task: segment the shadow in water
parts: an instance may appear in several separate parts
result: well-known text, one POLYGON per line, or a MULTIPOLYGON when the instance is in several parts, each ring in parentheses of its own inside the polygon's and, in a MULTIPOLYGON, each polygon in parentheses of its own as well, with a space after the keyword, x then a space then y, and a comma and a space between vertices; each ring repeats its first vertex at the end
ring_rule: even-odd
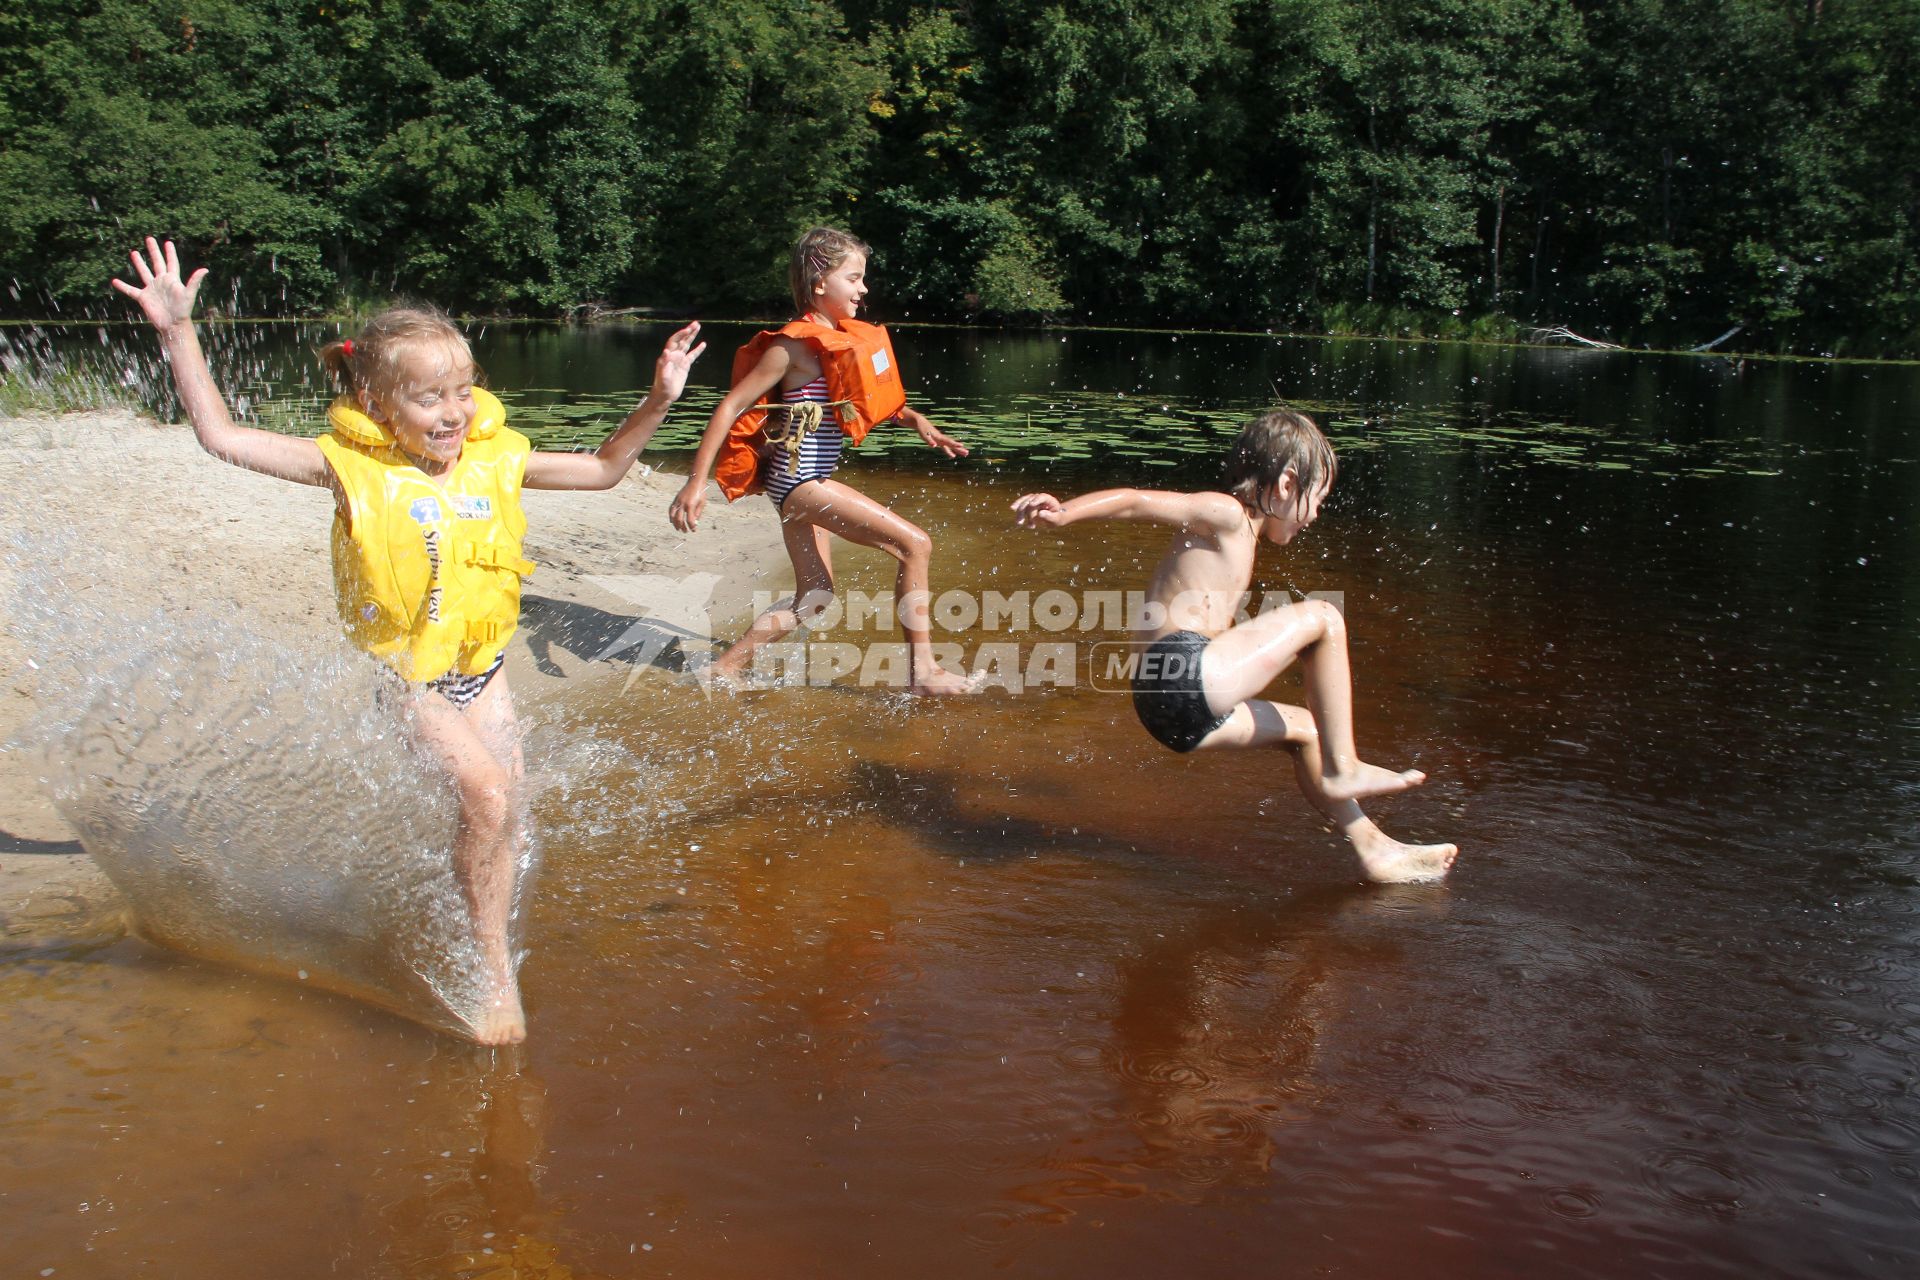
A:
POLYGON ((588 663, 619 660, 629 667, 647 666, 677 674, 686 671, 689 651, 698 652, 711 643, 709 636, 691 626, 656 617, 619 614, 582 603, 529 595, 523 598, 519 628, 540 671, 557 677, 565 674, 553 656, 556 647, 588 663))
POLYGON ((85 852, 84 846, 77 840, 53 841, 19 837, 0 828, 0 854, 51 855, 79 855, 85 852))
MULTIPOLYGON (((1024 858, 1036 846, 1067 852, 1111 853, 1114 842, 1094 833, 1071 834, 1044 822, 1007 815, 963 812, 959 798, 963 791, 953 774, 937 770, 906 769, 862 760, 855 765, 850 788, 888 824, 913 831, 934 853, 989 862, 1024 858)), ((1138 849, 1138 842, 1128 841, 1127 848, 1138 849)))

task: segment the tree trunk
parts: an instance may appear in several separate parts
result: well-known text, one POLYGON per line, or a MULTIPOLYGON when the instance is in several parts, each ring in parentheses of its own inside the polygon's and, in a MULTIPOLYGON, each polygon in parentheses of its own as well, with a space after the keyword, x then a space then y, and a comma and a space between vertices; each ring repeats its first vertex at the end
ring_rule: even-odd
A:
MULTIPOLYGON (((1377 246, 1378 196, 1379 180, 1377 174, 1371 180, 1371 187, 1368 226, 1368 251, 1365 295, 1369 303, 1374 299, 1377 246)), ((1374 109, 1369 106, 1369 120, 1368 124, 1369 146, 1377 158, 1374 109)))
POLYGON ((1374 179, 1374 191, 1369 206, 1367 270, 1365 292, 1367 300, 1371 302, 1374 298, 1377 239, 1378 179, 1374 179))
POLYGON ((1506 187, 1503 182, 1497 189, 1496 216, 1492 239, 1491 284, 1490 305, 1497 312, 1500 305, 1501 244, 1504 216, 1504 199, 1506 187))
POLYGON ((1536 231, 1530 266, 1529 297, 1537 307, 1539 299, 1540 266, 1544 251, 1544 238, 1548 220, 1546 195, 1544 191, 1539 199, 1536 220, 1536 231))
POLYGON ((1668 244, 1673 243, 1671 208, 1671 199, 1673 156, 1671 147, 1662 147, 1662 158, 1661 199, 1662 203, 1663 241, 1668 244))

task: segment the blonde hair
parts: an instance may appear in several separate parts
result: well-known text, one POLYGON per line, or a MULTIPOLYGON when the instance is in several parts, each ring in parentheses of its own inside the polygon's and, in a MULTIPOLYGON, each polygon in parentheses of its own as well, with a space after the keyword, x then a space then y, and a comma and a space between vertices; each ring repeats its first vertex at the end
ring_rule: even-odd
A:
POLYGON ((1262 493, 1277 486, 1283 474, 1292 469, 1297 503, 1304 503, 1309 496, 1332 484, 1338 473, 1338 461, 1330 442, 1309 416, 1290 409, 1277 408, 1245 424, 1228 453, 1223 484, 1228 493, 1249 507, 1264 510, 1262 493))
POLYGON ((465 336, 445 313, 429 305, 396 305, 369 319, 356 336, 327 344, 318 353, 322 364, 342 391, 381 402, 404 390, 411 376, 409 357, 436 349, 443 358, 437 371, 446 372, 463 365, 471 369, 477 382, 479 371, 465 336))
POLYGON ((867 258, 871 257, 871 247, 850 234, 830 227, 816 226, 803 234, 793 247, 789 270, 790 291, 797 310, 803 315, 814 307, 814 292, 822 280, 855 253, 867 258))

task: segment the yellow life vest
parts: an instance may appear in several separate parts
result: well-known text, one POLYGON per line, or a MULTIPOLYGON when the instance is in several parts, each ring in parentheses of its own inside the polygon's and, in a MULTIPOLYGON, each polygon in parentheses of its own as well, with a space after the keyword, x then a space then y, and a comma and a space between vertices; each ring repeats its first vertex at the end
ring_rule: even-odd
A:
POLYGON ((505 409, 491 393, 475 387, 476 412, 457 463, 437 482, 417 468, 384 427, 368 418, 348 396, 337 399, 327 412, 330 432, 317 440, 347 501, 347 512, 335 516, 331 544, 337 608, 350 640, 412 682, 426 682, 452 672, 480 675, 493 663, 517 628, 521 579, 535 568, 520 555, 526 524, 519 497, 530 446, 525 436, 505 427, 505 409))

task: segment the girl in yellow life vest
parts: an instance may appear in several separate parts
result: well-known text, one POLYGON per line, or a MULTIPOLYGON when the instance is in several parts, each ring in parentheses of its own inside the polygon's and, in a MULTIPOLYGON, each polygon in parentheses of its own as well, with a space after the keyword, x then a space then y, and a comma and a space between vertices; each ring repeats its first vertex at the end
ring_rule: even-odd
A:
POLYGON ((822 227, 809 230, 794 246, 788 279, 799 318, 781 329, 761 334, 736 359, 732 389, 714 411, 696 454, 687 483, 670 507, 670 520, 681 532, 695 531, 706 503, 705 484, 713 474, 730 499, 763 487, 781 513, 783 535, 796 578, 795 598, 764 613, 709 669, 713 677, 735 681, 749 668, 756 650, 781 638, 832 599, 833 584, 829 533, 885 552, 898 561, 895 604, 909 650, 911 688, 917 693, 939 695, 971 692, 973 685, 935 662, 928 627, 930 539, 922 529, 833 476, 843 437, 858 441, 877 421, 902 421, 947 457, 966 456, 967 449, 906 404, 884 330, 854 318, 865 296, 868 246, 844 232, 822 227), (776 393, 785 409, 757 410, 753 407, 776 393), (760 435, 773 440, 769 448, 755 448, 760 435))
POLYGON ((688 370, 704 349, 694 322, 668 339, 646 397, 593 455, 530 451, 526 438, 506 427, 500 402, 474 384, 476 368, 466 340, 443 314, 430 309, 394 308, 377 315, 355 339, 330 345, 321 357, 344 391, 329 412, 329 432, 317 442, 235 425, 202 352, 191 316, 205 267, 183 280, 175 247, 149 239, 131 258, 138 286, 115 280, 161 334, 184 411, 204 448, 214 456, 263 474, 332 490, 335 501, 333 555, 337 603, 350 638, 405 680, 407 724, 419 749, 447 774, 460 802, 452 859, 490 975, 492 995, 473 1028, 481 1044, 521 1041, 526 1031, 508 928, 520 830, 514 788, 522 769, 516 724, 501 655, 517 624, 520 578, 534 567, 521 556, 521 488, 608 489, 622 479, 684 389, 688 370))

